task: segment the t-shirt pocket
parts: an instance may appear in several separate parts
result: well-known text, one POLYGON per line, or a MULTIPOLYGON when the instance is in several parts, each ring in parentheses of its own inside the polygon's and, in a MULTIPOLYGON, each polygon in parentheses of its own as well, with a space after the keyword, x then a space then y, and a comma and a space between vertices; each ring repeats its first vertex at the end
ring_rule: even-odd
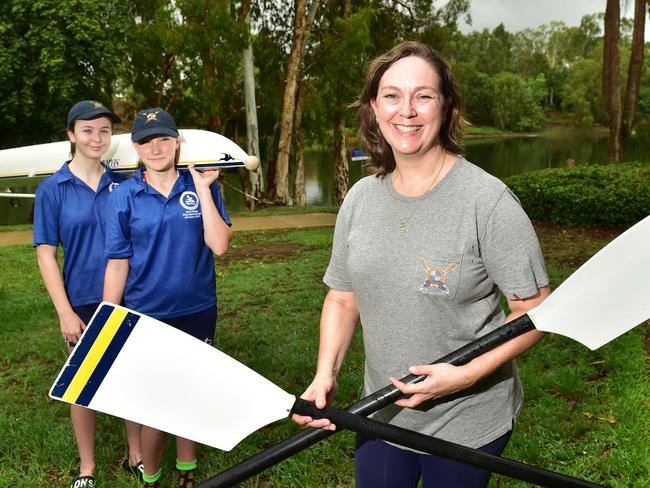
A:
POLYGON ((419 276, 419 294, 435 297, 439 299, 452 300, 455 298, 461 274, 462 260, 462 255, 445 258, 431 256, 420 259, 419 276))

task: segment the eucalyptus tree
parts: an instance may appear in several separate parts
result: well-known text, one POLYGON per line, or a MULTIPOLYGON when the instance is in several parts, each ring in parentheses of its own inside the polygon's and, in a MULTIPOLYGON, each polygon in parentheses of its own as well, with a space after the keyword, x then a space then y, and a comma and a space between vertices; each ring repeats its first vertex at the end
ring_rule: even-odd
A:
POLYGON ((632 131, 636 116, 636 112, 639 99, 644 60, 644 38, 647 4, 646 0, 635 0, 635 5, 631 52, 628 70, 627 82, 622 114, 622 131, 621 135, 623 143, 628 139, 632 131))
POLYGON ((294 0, 294 16, 291 47, 289 51, 286 67, 282 111, 281 115, 276 167, 275 190, 275 202, 281 204, 287 204, 289 199, 289 162, 292 149, 296 103, 301 75, 301 67, 307 40, 311 27, 313 16, 309 13, 317 11, 320 0, 294 0))
MULTIPOLYGON (((249 154, 260 157, 259 138, 259 129, 257 117, 257 110, 255 84, 253 44, 249 37, 247 45, 243 49, 242 56, 244 83, 244 95, 246 114, 247 149, 249 154)), ((249 176, 250 180, 250 188, 253 198, 246 198, 247 206, 251 209, 255 209, 255 201, 261 199, 264 188, 263 171, 261 166, 255 171, 251 171, 249 176)), ((241 20, 251 36, 250 29, 250 0, 243 0, 241 8, 241 20)))
POLYGON ((100 2, 89 0, 42 0, 31 2, 20 0, 4 0, 0 14, 0 148, 42 142, 64 137, 64 127, 66 114, 72 104, 82 99, 96 99, 110 106, 115 94, 115 82, 125 70, 124 54, 127 44, 127 33, 132 25, 131 2, 124 0, 107 0, 100 2))
POLYGON ((346 195, 348 187, 348 154, 346 142, 346 134, 354 113, 348 108, 360 91, 362 83, 364 66, 375 53, 375 44, 371 35, 371 28, 374 19, 378 14, 377 10, 362 5, 354 7, 351 1, 329 2, 326 15, 321 20, 319 28, 314 34, 315 46, 307 62, 306 77, 309 121, 306 126, 312 134, 312 138, 333 143, 335 149, 334 156, 334 177, 335 199, 340 204, 346 195))
POLYGON ((239 21, 237 10, 228 2, 217 0, 139 0, 134 3, 136 14, 136 27, 132 33, 132 46, 130 52, 130 97, 134 110, 143 106, 160 106, 170 111, 181 125, 202 127, 238 139, 240 126, 244 126, 244 116, 242 64, 241 52, 247 44, 248 37, 245 24, 239 21))
POLYGON ((621 98, 620 49, 621 25, 619 0, 607 0, 604 28, 603 69, 602 73, 603 87, 603 100, 608 119, 610 134, 608 156, 611 161, 616 162, 621 161, 624 141, 630 134, 635 117, 638 103, 644 59, 644 29, 647 12, 646 0, 635 0, 635 6, 630 59, 628 66, 627 82, 624 105, 622 106, 621 98))

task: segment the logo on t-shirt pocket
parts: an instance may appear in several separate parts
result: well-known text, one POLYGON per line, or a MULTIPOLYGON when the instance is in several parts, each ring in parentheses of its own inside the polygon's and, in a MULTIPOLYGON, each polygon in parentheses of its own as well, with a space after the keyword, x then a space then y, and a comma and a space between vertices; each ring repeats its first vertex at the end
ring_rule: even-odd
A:
POLYGON ((458 277, 460 270, 460 260, 457 262, 446 261, 441 259, 428 260, 420 259, 420 267, 421 276, 419 293, 428 295, 445 297, 450 299, 454 297, 458 283, 458 277))

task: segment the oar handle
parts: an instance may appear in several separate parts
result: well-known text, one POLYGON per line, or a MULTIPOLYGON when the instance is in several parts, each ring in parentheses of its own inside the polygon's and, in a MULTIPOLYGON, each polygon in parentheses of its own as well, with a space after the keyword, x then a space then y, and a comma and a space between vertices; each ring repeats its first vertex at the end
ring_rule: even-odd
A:
MULTIPOLYGON (((329 431, 318 429, 308 428, 233 466, 200 484, 201 488, 221 488, 230 487, 242 482, 249 478, 332 435, 339 431, 329 431)), ((499 328, 431 363, 447 363, 457 365, 462 365, 517 336, 534 329, 534 325, 527 315, 523 315, 499 328)), ((373 393, 347 408, 348 412, 365 416, 369 415, 392 403, 401 396, 401 392, 391 384, 373 393)), ((423 380, 425 376, 407 375, 399 380, 407 384, 416 383, 423 380)))
MULTIPOLYGON (((447 363, 458 366, 465 364, 488 351, 524 333, 535 329, 534 325, 528 315, 524 314, 505 325, 495 330, 435 361, 429 364, 447 363)), ((391 384, 369 395, 353 405, 347 408, 349 412, 366 416, 392 403, 401 397, 403 393, 391 384)), ((403 383, 414 384, 425 380, 427 375, 408 375, 400 379, 403 383)))
POLYGON ((328 418, 336 424, 369 437, 381 439, 409 448, 450 459, 541 486, 548 487, 587 487, 594 488, 602 486, 593 483, 490 454, 476 449, 466 447, 458 444, 422 434, 396 426, 380 422, 345 411, 331 408, 318 409, 313 403, 298 398, 292 408, 292 412, 314 418, 328 418))

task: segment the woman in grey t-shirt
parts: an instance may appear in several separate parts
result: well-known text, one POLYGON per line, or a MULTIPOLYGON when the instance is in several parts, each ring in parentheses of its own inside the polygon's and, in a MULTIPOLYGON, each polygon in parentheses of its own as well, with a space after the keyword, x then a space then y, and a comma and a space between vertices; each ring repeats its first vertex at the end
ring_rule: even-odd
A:
MULTIPOLYGON (((331 259, 323 281, 331 288, 323 304, 317 373, 303 396, 321 408, 331 401, 336 391, 336 379, 358 321, 362 324, 365 352, 364 386, 366 395, 383 387, 389 379, 408 397, 375 414, 376 419, 499 455, 508 441, 522 401, 522 392, 513 359, 539 341, 543 334, 531 331, 461 366, 428 363, 472 341, 540 304, 549 293, 548 280, 536 235, 517 199, 502 182, 460 157, 459 139, 461 130, 460 95, 447 61, 426 45, 405 41, 371 62, 362 94, 357 103, 362 143, 372 162, 374 174, 361 180, 349 191, 337 218, 331 259), (405 385, 394 379, 409 373, 429 377, 416 385, 405 385), (507 317, 498 300, 503 292, 512 311, 507 317)), ((424 488, 435 486, 485 487, 491 474, 483 470, 358 436, 355 460, 357 486, 378 488, 384 486, 416 487, 421 477, 424 488)), ((335 426, 327 421, 294 415, 297 423, 334 430, 335 426)))

